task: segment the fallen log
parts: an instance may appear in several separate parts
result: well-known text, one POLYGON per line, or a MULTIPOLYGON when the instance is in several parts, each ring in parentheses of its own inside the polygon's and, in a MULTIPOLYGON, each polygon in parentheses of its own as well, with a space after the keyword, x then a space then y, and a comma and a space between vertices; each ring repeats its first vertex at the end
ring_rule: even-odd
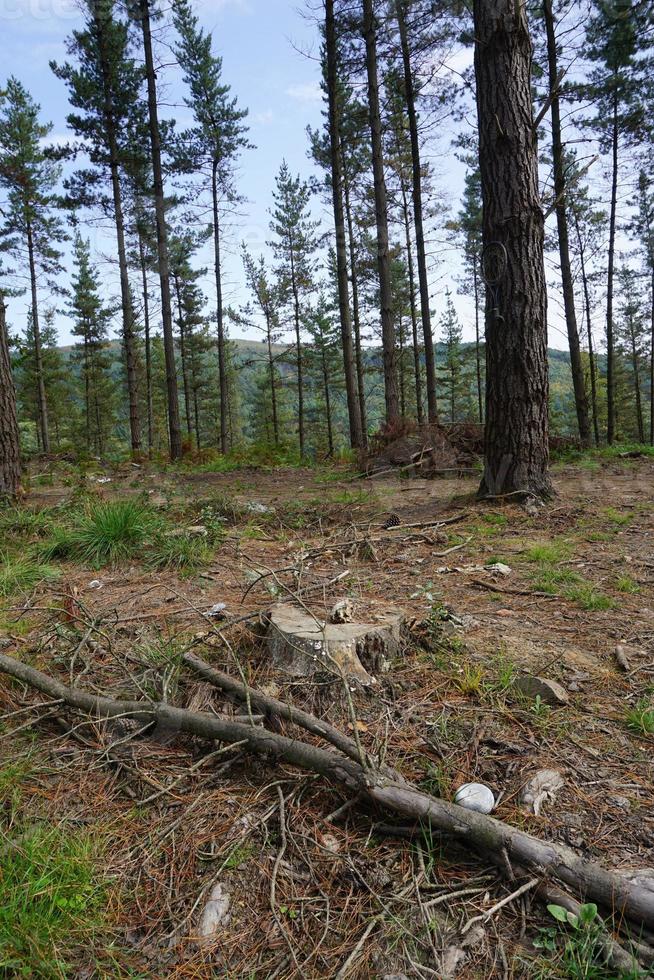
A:
MULTIPOLYGON (((0 652, 0 672, 7 674, 72 707, 97 717, 132 716, 142 721, 213 741, 240 742, 244 750, 317 773, 390 812, 421 823, 453 837, 479 851, 503 868, 508 857, 511 863, 562 881, 584 901, 594 901, 619 918, 624 917, 649 929, 654 929, 654 891, 583 858, 564 845, 542 841, 495 818, 472 811, 435 797, 362 766, 344 755, 257 727, 206 713, 190 711, 159 702, 118 701, 68 687, 38 670, 0 652)), ((260 705, 265 704, 265 696, 258 695, 260 705)))

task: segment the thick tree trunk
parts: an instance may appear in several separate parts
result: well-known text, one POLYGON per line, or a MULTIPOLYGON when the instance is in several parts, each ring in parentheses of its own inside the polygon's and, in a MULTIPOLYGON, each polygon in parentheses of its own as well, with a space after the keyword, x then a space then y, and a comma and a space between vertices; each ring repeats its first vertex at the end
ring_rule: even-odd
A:
POLYGON ((138 233, 139 254, 142 282, 145 360, 146 382, 146 401, 148 449, 150 453, 153 446, 153 411, 152 378, 149 301, 147 274, 147 268, 143 240, 140 233, 138 233))
POLYGON ((615 392, 614 337, 613 310, 616 225, 619 147, 618 102, 617 84, 614 78, 613 118, 611 142, 612 150, 612 176, 607 271, 606 327, 607 347, 607 441, 610 446, 615 438, 615 392))
POLYGON ((347 261, 342 189, 342 163, 340 155, 339 122, 337 99, 337 53, 334 11, 334 0, 325 0, 325 34, 327 65, 327 78, 331 171, 336 250, 337 277, 343 360, 349 424, 350 444, 352 448, 360 448, 362 444, 361 414, 358 402, 358 393, 356 384, 347 274, 347 261))
POLYGON ((158 265, 161 293, 161 309, 166 369, 170 457, 174 460, 182 456, 182 445, 178 398, 178 392, 171 303, 169 257, 162 169, 161 162, 161 151, 157 104, 156 79, 153 58, 149 6, 150 0, 138 0, 143 43, 148 93, 148 109, 153 175, 158 254, 158 265))
POLYGON ((50 444, 47 401, 43 371, 37 289, 37 280, 32 228, 28 221, 27 228, 28 256, 30 275, 32 322, 34 345, 34 356, 37 392, 37 401, 41 442, 41 447, 44 453, 50 453, 50 444))
POLYGON ((228 450, 228 382, 226 360, 222 290, 220 235, 217 176, 218 161, 214 161, 212 169, 213 238, 214 242, 214 262, 216 293, 216 305, 218 353, 220 415, 220 443, 221 451, 224 455, 228 450))
POLYGON ((392 310, 388 222, 387 194, 384 174, 377 66, 376 22, 373 10, 373 0, 363 0, 363 33, 365 41, 369 115, 371 138, 375 207, 378 270, 380 287, 380 301, 386 420, 390 427, 399 420, 398 384, 395 345, 396 341, 392 310))
POLYGON ((141 443, 136 358, 133 303, 129 285, 128 268, 125 241, 124 221, 119 171, 119 157, 117 137, 117 128, 114 111, 114 94, 111 89, 110 54, 107 50, 106 39, 106 23, 102 13, 103 6, 96 1, 91 4, 96 32, 104 102, 104 127, 109 160, 117 243, 123 327, 123 337, 129 405, 131 447, 133 452, 140 451, 141 443))
MULTIPOLYGON (((348 233, 348 245, 350 268, 350 279, 352 290, 352 308, 355 354, 359 408, 361 417, 362 448, 366 449, 368 441, 368 434, 365 389, 365 377, 361 339, 360 307, 359 306, 356 246, 350 198, 349 181, 344 167, 343 180, 344 202, 348 233)), ((341 153, 341 161, 343 164, 343 147, 341 139, 340 149, 341 153)))
POLYGON ((428 418, 431 423, 437 423, 438 417, 435 357, 431 321, 423 222, 422 181, 418 127, 412 67, 406 22, 406 0, 395 0, 395 8, 401 45, 404 77, 404 92, 407 109, 411 147, 412 165, 412 191, 422 326, 425 351, 425 363, 427 388, 428 418))
POLYGON ((20 489, 21 469, 19 433, 17 418, 16 395, 12 373, 6 323, 4 295, 0 292, 0 500, 4 497, 14 498, 20 489))
POLYGON ((479 155, 483 204, 484 273, 488 283, 486 329, 486 400, 485 467, 479 494, 494 495, 521 492, 547 498, 553 491, 549 477, 547 327, 547 299, 543 252, 544 224, 539 195, 537 148, 533 128, 530 76, 531 68, 531 44, 524 4, 519 0, 474 0, 476 86, 479 127, 479 155))
POLYGON ((548 63, 551 112, 554 188, 563 295, 579 434, 582 446, 589 447, 591 443, 591 431, 576 315, 574 289, 570 259, 567 210, 565 193, 566 189, 560 108, 556 37, 552 0, 543 0, 543 8, 547 37, 548 63))

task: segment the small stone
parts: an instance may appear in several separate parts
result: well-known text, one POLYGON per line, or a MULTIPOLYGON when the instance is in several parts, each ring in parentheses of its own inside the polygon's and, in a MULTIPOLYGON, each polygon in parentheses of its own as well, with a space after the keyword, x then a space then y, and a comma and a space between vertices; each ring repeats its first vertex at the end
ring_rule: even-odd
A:
POLYGON ((489 787, 480 783, 465 783, 457 791, 454 797, 454 802, 458 805, 470 810, 486 814, 492 812, 495 806, 495 799, 493 794, 489 787))
POLYGON ((211 618, 222 619, 226 619, 226 605, 224 602, 220 602, 213 605, 206 613, 207 616, 211 618))
POLYGON ((103 581, 96 579, 89 582, 88 587, 90 589, 97 590, 103 588, 103 581))
POLYGON ((538 772, 526 783, 520 795, 521 802, 531 808, 534 814, 538 816, 542 806, 547 801, 553 801, 558 791, 566 784, 558 770, 544 769, 538 772))
POLYGON ((550 705, 564 705, 569 703, 569 696, 561 684, 552 680, 532 675, 522 675, 514 680, 512 687, 519 693, 531 699, 539 697, 543 703, 550 705))
POLYGON ((501 562, 496 562, 485 566, 485 570, 492 573, 497 574, 504 576, 510 575, 512 571, 511 567, 501 562))
POLYGON ((198 928, 198 936, 207 941, 214 939, 219 928, 228 924, 230 920, 229 910, 230 906, 230 895, 223 888, 222 883, 217 883, 210 892, 209 899, 202 913, 198 928))
POLYGON ((462 948, 452 945, 447 948, 442 955, 441 962, 441 968, 438 975, 444 980, 453 980, 456 976, 468 957, 466 952, 462 948))

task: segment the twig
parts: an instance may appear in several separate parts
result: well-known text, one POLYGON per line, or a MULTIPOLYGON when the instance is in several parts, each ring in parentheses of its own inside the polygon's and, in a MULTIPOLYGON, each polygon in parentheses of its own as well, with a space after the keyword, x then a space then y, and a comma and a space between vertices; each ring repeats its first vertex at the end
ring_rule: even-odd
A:
POLYGON ((344 980, 348 973, 350 968, 359 956, 369 936, 383 917, 383 913, 379 913, 371 919, 356 945, 338 972, 335 976, 334 980, 344 980))
POLYGON ((460 931, 461 936, 465 935, 475 922, 481 922, 486 921, 494 914, 539 884, 540 879, 534 878, 522 885, 516 890, 497 903, 490 909, 478 916, 474 917, 468 921, 460 931))
POLYGON ((273 868, 270 885, 270 904, 272 913, 276 923, 287 945, 295 966, 299 971, 299 964, 292 944, 284 928, 277 911, 276 898, 276 883, 278 873, 287 845, 285 814, 285 805, 283 793, 281 788, 278 784, 277 789, 279 801, 279 814, 281 843, 275 861, 273 868))

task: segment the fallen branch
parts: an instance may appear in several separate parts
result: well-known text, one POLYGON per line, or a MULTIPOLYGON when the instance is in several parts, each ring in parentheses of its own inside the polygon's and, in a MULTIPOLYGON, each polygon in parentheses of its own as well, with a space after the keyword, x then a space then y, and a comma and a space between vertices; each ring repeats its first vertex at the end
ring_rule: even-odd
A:
POLYGON ((558 879, 587 901, 594 901, 619 917, 625 917, 649 929, 654 929, 654 892, 623 876, 585 859, 566 846, 540 840, 495 818, 466 809, 364 768, 349 757, 259 728, 208 714, 180 709, 165 703, 117 701, 70 688, 43 673, 4 654, 0 654, 0 671, 7 674, 72 707, 98 717, 110 717, 127 714, 177 732, 196 736, 212 741, 241 742, 247 751, 315 772, 389 811, 452 836, 479 851, 502 866, 500 857, 504 849, 512 863, 558 879))

